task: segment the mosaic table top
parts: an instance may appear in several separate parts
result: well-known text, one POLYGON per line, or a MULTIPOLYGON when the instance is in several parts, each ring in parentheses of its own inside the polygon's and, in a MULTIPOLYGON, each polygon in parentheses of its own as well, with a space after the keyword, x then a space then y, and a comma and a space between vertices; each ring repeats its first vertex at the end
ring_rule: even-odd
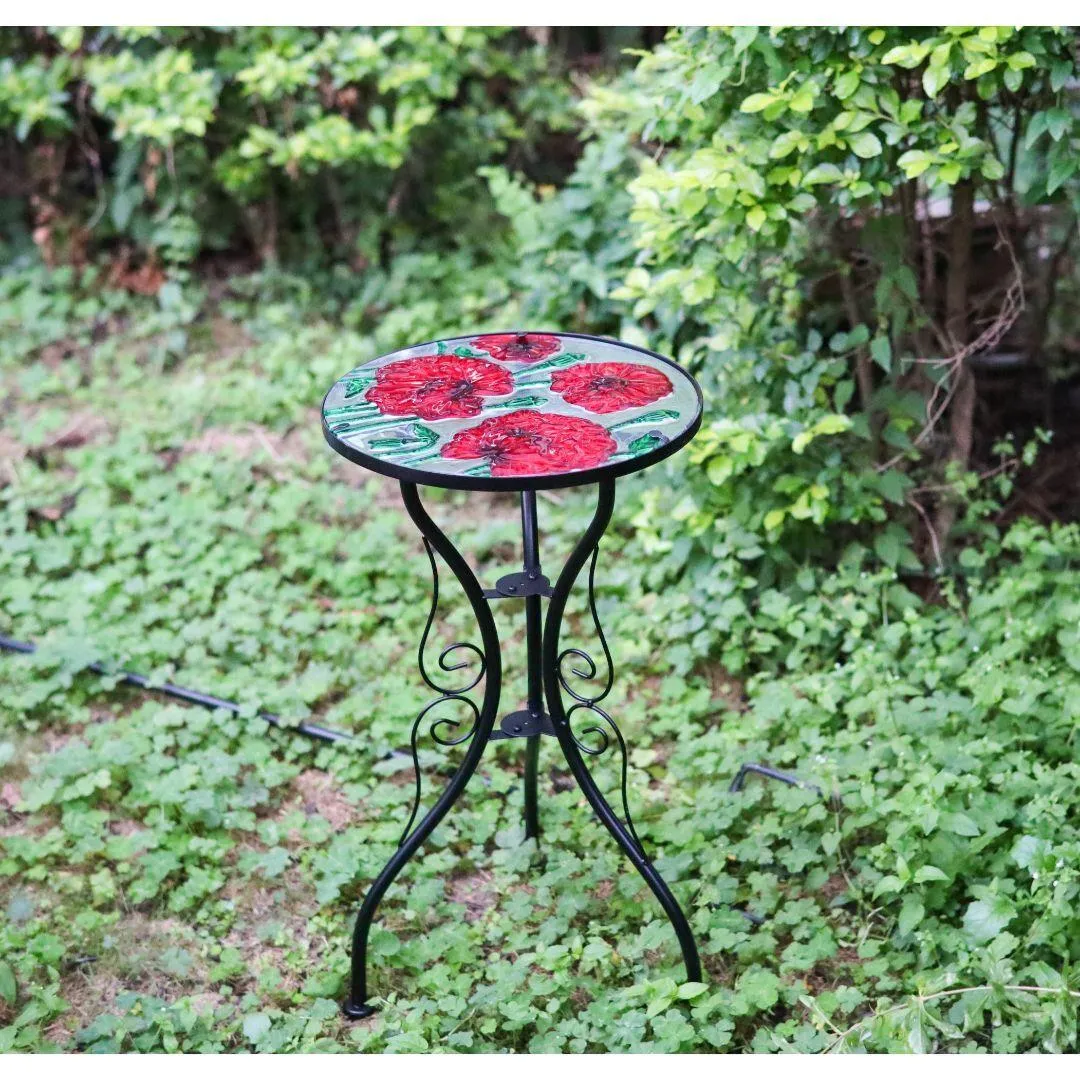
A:
POLYGON ((324 434, 331 447, 345 457, 374 471, 419 484, 480 490, 525 490, 585 484, 643 469, 677 451, 693 437, 701 421, 701 393, 694 379, 675 363, 649 351, 607 339, 571 334, 508 332, 452 338, 407 348, 375 359, 343 375, 326 394, 322 410, 324 434))

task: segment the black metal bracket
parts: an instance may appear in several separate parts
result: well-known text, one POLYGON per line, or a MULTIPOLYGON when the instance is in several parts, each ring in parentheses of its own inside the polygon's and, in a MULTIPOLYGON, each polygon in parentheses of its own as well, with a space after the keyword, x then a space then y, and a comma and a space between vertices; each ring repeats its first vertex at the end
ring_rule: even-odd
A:
POLYGON ((552 596, 552 589, 549 579, 540 572, 523 572, 519 571, 505 575, 497 580, 495 589, 484 590, 485 599, 520 598, 535 596, 552 596))
POLYGON ((491 736, 492 740, 534 736, 543 734, 555 736, 556 732, 549 716, 545 713, 526 709, 522 709, 509 714, 502 719, 499 730, 493 731, 491 736))

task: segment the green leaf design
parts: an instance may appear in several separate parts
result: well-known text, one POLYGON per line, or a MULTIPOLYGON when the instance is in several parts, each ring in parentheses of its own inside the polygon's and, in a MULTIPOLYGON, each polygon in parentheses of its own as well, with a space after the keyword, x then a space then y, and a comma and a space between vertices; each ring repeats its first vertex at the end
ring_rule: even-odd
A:
POLYGON ((441 458, 441 453, 437 451, 433 453, 425 453, 418 457, 415 457, 399 463, 411 467, 423 462, 436 459, 441 458))
POLYGON ((344 397, 347 399, 353 397, 362 392, 369 387, 374 380, 371 378, 349 378, 344 381, 344 397))
POLYGON ((657 431, 649 431, 633 440, 627 447, 630 456, 637 456, 658 448, 671 440, 657 431))
POLYGON ((363 417, 357 420, 343 422, 331 426, 331 430, 335 435, 352 434, 405 425, 409 421, 402 417, 382 419, 377 414, 372 417, 363 417))

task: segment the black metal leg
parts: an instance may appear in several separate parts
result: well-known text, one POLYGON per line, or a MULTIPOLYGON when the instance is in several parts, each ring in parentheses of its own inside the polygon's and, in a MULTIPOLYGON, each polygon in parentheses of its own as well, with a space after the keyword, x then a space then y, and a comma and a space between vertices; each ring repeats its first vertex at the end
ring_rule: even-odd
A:
POLYGON ((421 712, 414 723, 411 738, 414 766, 417 762, 417 739, 421 723, 435 707, 451 703, 467 705, 473 719, 466 733, 451 737, 440 732, 440 728, 457 728, 458 721, 444 718, 431 721, 429 732, 439 745, 456 745, 469 741, 467 752, 444 791, 414 830, 410 831, 419 807, 420 775, 417 765, 417 796, 399 848, 370 887, 361 906, 354 928, 350 996, 343 1006, 344 1015, 356 1019, 372 1015, 376 1008, 369 1004, 366 972, 367 944, 371 923, 386 890, 460 796, 478 765, 491 734, 498 707, 501 685, 501 656, 496 628, 484 593, 468 565, 423 508, 414 484, 400 482, 405 508, 422 533, 435 576, 432 605, 419 650, 420 669, 426 683, 441 695, 421 712), (441 556, 462 585, 476 618, 483 648, 467 643, 456 643, 443 650, 439 657, 440 670, 447 673, 468 668, 467 661, 447 662, 457 650, 471 650, 479 659, 479 672, 464 687, 448 688, 430 677, 424 662, 424 650, 434 617, 438 596, 437 568, 431 548, 441 556), (465 695, 477 685, 485 677, 484 697, 479 708, 465 695))
POLYGON ((612 688, 614 673, 610 654, 596 610, 593 580, 599 541, 610 519, 614 501, 614 481, 600 483, 598 503, 592 522, 572 553, 553 590, 540 570, 536 493, 522 492, 523 572, 501 578, 495 590, 482 590, 469 566, 423 508, 414 484, 401 482, 404 506, 421 532, 433 571, 433 598, 417 656, 423 679, 439 696, 420 712, 413 724, 410 743, 417 782, 413 806, 398 849, 371 886, 362 903, 354 929, 350 996, 342 1009, 349 1018, 370 1017, 376 1008, 368 1003, 366 964, 369 929, 385 892, 463 792, 491 739, 526 736, 524 787, 525 833, 530 839, 539 835, 537 782, 540 733, 556 734, 565 759, 587 800, 659 900, 677 935, 689 981, 701 980, 701 968, 691 929, 673 894, 650 861, 634 829, 627 798, 628 751, 618 726, 600 705, 612 688), (493 730, 501 690, 501 657, 498 636, 487 599, 519 597, 525 601, 528 687, 526 709, 505 717, 500 730, 493 730), (441 651, 435 678, 426 667, 424 653, 439 601, 437 552, 462 584, 476 618, 482 648, 468 642, 455 642, 441 651), (572 659, 580 662, 569 673, 586 682, 597 677, 597 665, 585 651, 576 648, 558 649, 561 626, 569 593, 589 556, 589 606, 607 663, 604 684, 598 693, 585 694, 571 684, 562 666, 572 659), (437 801, 414 828, 422 793, 417 744, 426 721, 429 736, 441 746, 468 745, 465 756, 437 801), (595 783, 582 757, 602 754, 614 741, 621 754, 622 819, 615 813, 595 783), (463 730, 460 720, 430 715, 439 707, 466 708, 469 719, 463 730), (574 718, 580 711, 593 720, 578 736, 574 730, 574 718), (466 672, 463 685, 447 686, 443 673, 466 672), (485 680, 483 700, 479 708, 467 694, 485 680), (543 596, 551 596, 545 623, 541 608, 543 596), (563 706, 562 692, 575 701, 568 709, 563 706), (470 659, 452 659, 471 652, 470 659))
MULTIPOLYGON (((525 597, 527 665, 527 711, 538 720, 543 716, 542 649, 542 634, 541 595, 535 594, 525 597)), ((540 833, 537 790, 540 735, 532 735, 527 738, 524 774, 524 809, 526 838, 537 838, 540 833)), ((521 494, 523 547, 523 570, 527 578, 534 581, 541 576, 538 535, 536 492, 528 491, 521 494)))
POLYGON ((543 635, 542 674, 548 708, 560 746, 574 777, 595 812, 648 884, 670 920, 679 942, 689 982, 701 980, 701 967, 694 938, 685 915, 667 885, 648 859, 634 830, 627 803, 626 784, 627 760, 625 743, 616 724, 598 704, 611 690, 613 675, 610 655, 597 617, 593 592, 593 575, 597 546, 611 517, 614 503, 614 480, 600 482, 597 507, 593 519, 561 572, 550 599, 543 635), (591 555, 592 561, 589 577, 590 606, 607 662, 608 670, 604 688, 598 694, 588 696, 575 691, 562 673, 562 664, 572 657, 585 663, 585 669, 573 668, 572 673, 585 680, 596 677, 597 670, 592 658, 579 649, 559 650, 559 637, 567 599, 579 573, 591 555), (582 757, 582 752, 592 755, 602 753, 610 743, 608 728, 613 733, 622 754, 622 795, 625 824, 614 812, 595 783, 582 757), (599 742, 593 745, 580 741, 573 731, 572 718, 577 711, 584 711, 600 721, 582 733, 595 735, 599 742), (562 702, 563 689, 576 701, 567 711, 562 702))
POLYGON ((538 764, 540 744, 540 736, 529 736, 527 740, 523 781, 524 785, 524 811, 526 839, 538 838, 540 832, 538 806, 538 764))

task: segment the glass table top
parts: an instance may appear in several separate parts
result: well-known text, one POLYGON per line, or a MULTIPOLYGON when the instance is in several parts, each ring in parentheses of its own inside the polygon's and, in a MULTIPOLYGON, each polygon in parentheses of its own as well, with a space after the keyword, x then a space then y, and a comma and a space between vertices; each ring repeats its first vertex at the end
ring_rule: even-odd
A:
POLYGON ((339 454, 374 471, 419 484, 482 490, 523 490, 583 484, 643 469, 680 449, 696 432, 701 420, 701 395, 694 378, 673 362, 651 352, 611 340, 582 335, 516 331, 452 338, 407 348, 370 361, 341 377, 327 393, 321 410, 327 443, 339 454))

